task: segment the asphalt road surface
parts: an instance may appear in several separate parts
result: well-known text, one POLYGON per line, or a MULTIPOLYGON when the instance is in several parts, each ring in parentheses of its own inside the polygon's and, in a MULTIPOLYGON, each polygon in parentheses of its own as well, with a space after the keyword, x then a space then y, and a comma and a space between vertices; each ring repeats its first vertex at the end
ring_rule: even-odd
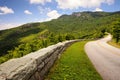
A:
POLYGON ((120 80, 120 49, 114 47, 108 44, 107 45, 107 41, 111 40, 111 35, 106 36, 108 37, 99 40, 88 42, 85 46, 85 50, 89 58, 100 75, 102 76, 103 80, 120 80))

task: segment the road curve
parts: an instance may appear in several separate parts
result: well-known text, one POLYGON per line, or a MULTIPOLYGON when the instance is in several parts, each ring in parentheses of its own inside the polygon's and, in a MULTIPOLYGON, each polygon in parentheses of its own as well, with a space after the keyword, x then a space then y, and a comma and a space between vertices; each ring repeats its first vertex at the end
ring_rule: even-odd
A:
POLYGON ((111 35, 106 36, 108 37, 95 41, 88 42, 85 46, 85 50, 89 58, 100 75, 102 76, 103 80, 120 80, 120 49, 114 47, 109 45, 108 43, 107 45, 107 41, 111 40, 111 35))

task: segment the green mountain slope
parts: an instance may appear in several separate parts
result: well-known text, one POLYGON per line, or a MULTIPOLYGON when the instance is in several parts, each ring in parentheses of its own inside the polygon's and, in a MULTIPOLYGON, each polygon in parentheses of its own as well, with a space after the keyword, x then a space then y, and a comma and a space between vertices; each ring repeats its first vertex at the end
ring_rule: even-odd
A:
MULTIPOLYGON (((98 38, 103 36, 103 34, 105 31, 110 32, 111 28, 111 26, 112 22, 113 22, 120 18, 120 12, 76 12, 70 15, 63 15, 58 18, 51 21, 40 23, 31 23, 25 24, 21 26, 14 28, 6 30, 4 30, 0 31, 0 56, 3 56, 10 53, 10 52, 13 53, 13 51, 19 47, 21 45, 25 45, 31 44, 29 45, 35 47, 36 45, 36 44, 40 43, 37 48, 37 49, 31 50, 25 53, 26 54, 30 52, 34 51, 38 49, 58 42, 61 41, 72 39, 90 38, 98 38), (34 46, 33 45, 34 43, 34 46)), ((23 52, 21 56, 24 55, 24 51, 23 52)), ((19 48, 18 50, 20 50, 19 48)))

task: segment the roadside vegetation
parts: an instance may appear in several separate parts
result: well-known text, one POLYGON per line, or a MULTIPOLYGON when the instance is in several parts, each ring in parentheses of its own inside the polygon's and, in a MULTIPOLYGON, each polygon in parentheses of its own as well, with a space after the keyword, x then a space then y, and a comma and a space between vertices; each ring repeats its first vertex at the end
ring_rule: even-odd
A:
POLYGON ((61 35, 62 34, 57 35, 50 33, 49 34, 49 35, 48 38, 44 38, 47 34, 48 36, 48 34, 47 32, 45 36, 45 32, 44 35, 39 36, 39 38, 36 38, 37 35, 33 36, 35 35, 31 35, 27 37, 21 39, 21 41, 26 41, 23 43, 22 43, 16 47, 12 50, 10 50, 9 49, 8 54, 5 55, 0 57, 0 63, 2 63, 10 59, 14 58, 18 58, 23 56, 27 54, 35 51, 48 46, 54 44, 59 43, 57 42, 61 42, 67 40, 71 40, 75 39, 74 36, 70 35, 71 34, 67 34, 61 35), (34 39, 31 38, 35 37, 34 38, 34 39), (26 42, 27 40, 29 42, 26 42), (29 41, 30 40, 32 41, 29 41))
POLYGON ((116 41, 117 40, 113 39, 107 43, 115 47, 120 48, 120 42, 116 43, 116 41))
POLYGON ((113 39, 107 43, 109 43, 109 44, 118 48, 120 48, 120 19, 118 19, 112 23, 112 28, 111 32, 113 36, 113 39))
POLYGON ((75 43, 71 46, 62 54, 60 60, 59 58, 49 72, 45 79, 46 80, 102 80, 101 76, 100 76, 94 68, 94 67, 84 51, 84 46, 87 41, 83 41, 75 43))
POLYGON ((113 32, 112 30, 113 37, 116 41, 116 43, 119 43, 120 41, 120 19, 119 19, 113 23, 113 32))

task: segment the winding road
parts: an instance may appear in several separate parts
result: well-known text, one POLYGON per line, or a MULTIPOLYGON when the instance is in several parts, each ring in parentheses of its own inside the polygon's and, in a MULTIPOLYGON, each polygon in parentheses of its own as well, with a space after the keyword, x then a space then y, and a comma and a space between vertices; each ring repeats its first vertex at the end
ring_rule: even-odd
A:
POLYGON ((89 58, 100 75, 102 76, 103 80, 120 80, 120 49, 114 47, 108 44, 107 45, 107 41, 111 40, 111 35, 106 36, 108 37, 99 40, 88 42, 85 46, 85 50, 89 58))

